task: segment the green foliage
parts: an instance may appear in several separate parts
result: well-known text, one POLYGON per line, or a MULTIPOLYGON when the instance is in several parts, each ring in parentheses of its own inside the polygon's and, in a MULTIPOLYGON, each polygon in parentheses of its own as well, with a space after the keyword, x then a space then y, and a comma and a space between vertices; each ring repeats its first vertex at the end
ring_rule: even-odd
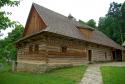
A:
POLYGON ((0 56, 0 58, 5 58, 9 60, 10 59, 16 59, 17 48, 16 50, 15 45, 15 43, 18 39, 22 37, 22 34, 24 30, 24 27, 22 25, 18 24, 18 26, 16 23, 15 27, 16 28, 11 31, 13 32, 8 33, 8 37, 4 38, 6 39, 0 40, 0 45, 1 43, 0 48, 0 53, 1 51, 0 56))
POLYGON ((122 18, 125 19, 125 1, 122 5, 121 10, 122 14, 122 18))
POLYGON ((98 29, 104 33, 109 37, 118 43, 121 43, 121 38, 120 40, 121 35, 119 29, 118 28, 117 21, 115 21, 113 17, 101 17, 99 20, 99 22, 98 29))
POLYGON ((96 22, 92 19, 88 20, 90 21, 85 22, 81 20, 78 21, 82 24, 85 24, 90 26, 94 28, 96 28, 96 22))
MULTIPOLYGON (((3 29, 7 29, 5 28, 12 27, 14 25, 14 21, 13 23, 7 16, 7 13, 4 11, 2 11, 0 10, 0 30, 3 29)), ((17 5, 21 2, 18 1, 6 0, 0 0, 0 8, 1 10, 1 7, 6 6, 19 6, 17 5)))
POLYGON ((67 68, 60 69, 52 71, 47 73, 39 74, 23 73, 24 72, 13 73, 9 71, 8 67, 7 65, 7 70, 5 69, 0 72, 0 83, 3 84, 18 84, 16 83, 21 84, 78 84, 78 83, 81 79, 82 78, 84 73, 86 69, 86 66, 78 66, 67 68))
POLYGON ((116 18, 121 16, 121 4, 114 2, 113 1, 110 5, 109 10, 107 14, 107 16, 111 16, 116 18))
POLYGON ((109 10, 105 17, 100 17, 98 27, 98 29, 104 33, 112 39, 118 43, 121 44, 123 43, 123 40, 125 40, 125 23, 124 25, 125 21, 125 1, 123 4, 119 4, 114 2, 110 4, 109 10))
POLYGON ((96 28, 96 22, 92 19, 90 19, 86 24, 94 28, 96 28))
POLYGON ((114 67, 108 66, 105 66, 101 67, 101 69, 103 81, 104 84, 125 84, 125 79, 124 81, 125 77, 125 67, 114 67))
POLYGON ((6 5, 10 6, 14 6, 19 4, 21 2, 17 1, 7 0, 0 0, 0 8, 6 5))
MULTIPOLYGON (((12 21, 7 17, 8 13, 9 15, 10 13, 0 10, 0 30, 3 29, 4 30, 9 27, 15 28, 13 31, 8 34, 8 37, 2 40, 0 40, 0 53, 1 51, 0 55, 0 59, 5 57, 5 58, 9 60, 10 59, 16 59, 16 53, 17 51, 15 47, 14 42, 20 38, 22 34, 23 30, 23 26, 19 24, 18 26, 17 23, 13 21, 12 21)), ((5 6, 11 6, 9 7, 18 6, 20 2, 20 1, 5 0, 0 0, 0 9, 5 6)))
POLYGON ((21 37, 24 30, 24 28, 21 24, 17 25, 16 23, 15 28, 15 29, 11 31, 13 32, 8 33, 8 37, 5 39, 9 39, 11 42, 15 42, 16 41, 21 37))

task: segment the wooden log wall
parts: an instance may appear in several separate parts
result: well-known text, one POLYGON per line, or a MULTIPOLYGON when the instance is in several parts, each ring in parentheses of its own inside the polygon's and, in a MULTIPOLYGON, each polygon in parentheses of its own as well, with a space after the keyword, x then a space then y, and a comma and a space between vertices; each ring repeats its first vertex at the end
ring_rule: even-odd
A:
POLYGON ((112 59, 112 49, 108 47, 100 45, 89 43, 88 46, 88 50, 92 50, 92 61, 111 61, 112 59))
POLYGON ((87 61, 86 59, 87 59, 86 47, 85 43, 77 41, 78 40, 71 40, 71 41, 65 38, 49 37, 48 36, 47 45, 48 59, 48 63, 83 63, 87 61), (62 47, 65 46, 67 47, 66 52, 62 52, 62 47))
MULTIPOLYGON (((24 60, 40 60, 38 61, 44 60, 44 57, 46 53, 45 54, 46 51, 42 49, 44 49, 44 45, 43 47, 40 47, 39 53, 37 53, 31 52, 33 53, 29 52, 29 48, 30 44, 29 46, 25 46, 24 48, 18 50, 18 59, 21 60, 21 59, 24 60)), ((34 46, 33 43, 32 45, 34 46)), ((43 45, 38 45, 41 46, 43 45)))
POLYGON ((40 61, 41 62, 46 61, 46 56, 47 58, 46 54, 47 56, 46 51, 46 47, 45 40, 44 39, 46 38, 42 38, 42 41, 39 37, 39 39, 35 41, 35 40, 30 41, 29 43, 25 43, 25 46, 20 47, 18 50, 17 57, 17 61, 28 61, 26 62, 30 61, 28 62, 32 61, 37 62, 35 61, 40 61), (35 46, 36 44, 38 48, 38 52, 35 51, 35 46), (31 48, 30 46, 32 46, 32 48, 32 49, 29 48, 31 48), (33 51, 31 52, 30 50, 31 50, 33 51))

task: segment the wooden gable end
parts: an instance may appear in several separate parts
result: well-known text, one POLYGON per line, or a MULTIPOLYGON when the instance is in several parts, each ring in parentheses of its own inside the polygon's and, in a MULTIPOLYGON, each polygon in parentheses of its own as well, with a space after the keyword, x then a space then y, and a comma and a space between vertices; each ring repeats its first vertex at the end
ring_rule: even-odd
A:
POLYGON ((84 35, 87 39, 90 39, 92 35, 93 30, 92 30, 85 28, 79 28, 79 29, 84 35))
POLYGON ((39 15, 35 8, 33 7, 35 6, 32 6, 28 19, 25 27, 24 36, 27 36, 35 33, 41 31, 41 30, 46 28, 47 27, 43 20, 42 19, 39 15))

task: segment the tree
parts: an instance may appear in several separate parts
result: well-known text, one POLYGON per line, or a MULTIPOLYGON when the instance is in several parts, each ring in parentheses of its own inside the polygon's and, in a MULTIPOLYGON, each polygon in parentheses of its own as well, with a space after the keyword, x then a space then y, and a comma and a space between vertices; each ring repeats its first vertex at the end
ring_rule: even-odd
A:
POLYGON ((122 22, 122 27, 123 33, 122 31, 123 41, 125 41, 125 1, 122 5, 121 10, 122 19, 121 24, 122 22))
MULTIPOLYGON (((14 28, 13 31, 8 34, 8 35, 9 36, 4 39, 0 40, 0 58, 13 59, 17 58, 16 57, 16 49, 14 45, 15 41, 19 39, 21 36, 24 28, 23 27, 21 24, 17 24, 17 22, 13 21, 12 21, 6 16, 12 14, 10 13, 9 12, 0 10, 0 36, 2 36, 1 30, 3 29, 4 30, 9 27, 12 28, 14 28)), ((5 6, 14 7, 14 6, 18 6, 20 2, 21 1, 9 0, 0 0, 0 9, 5 6)))
POLYGON ((109 10, 105 17, 100 17, 98 27, 98 29, 104 33, 112 39, 118 43, 121 44, 123 43, 123 40, 125 40, 125 23, 124 25, 125 21, 125 18, 124 20, 125 14, 124 15, 125 11, 124 8, 125 10, 125 3, 121 4, 113 2, 113 3, 110 4, 109 10))
POLYGON ((86 24, 94 28, 96 28, 96 22, 92 19, 90 19, 86 24))
MULTIPOLYGON (((7 17, 8 13, 4 11, 2 11, 0 10, 0 31, 1 29, 5 29, 9 27, 12 27, 15 22, 13 22, 7 17)), ((0 0, 0 9, 3 7, 4 6, 12 6, 10 7, 14 6, 18 6, 19 2, 19 1, 5 0, 0 0)))
POLYGON ((91 19, 87 22, 85 22, 79 19, 79 21, 81 24, 85 24, 90 26, 94 28, 98 28, 96 26, 96 22, 92 19, 91 19))
POLYGON ((11 59, 16 60, 16 58, 17 50, 15 46, 15 42, 20 38, 22 37, 22 34, 24 30, 24 27, 20 24, 16 24, 14 30, 13 28, 12 32, 8 33, 8 35, 5 39, 1 40, 0 41, 0 45, 1 43, 0 48, 0 53, 1 51, 0 56, 0 58, 6 58, 7 60, 11 59))
POLYGON ((121 10, 121 14, 123 19, 125 20, 125 1, 122 5, 121 10))
POLYGON ((110 5, 108 12, 106 15, 109 16, 113 16, 111 17, 117 18, 121 16, 121 8, 122 4, 120 3, 121 4, 114 2, 113 1, 110 5))
POLYGON ((8 39, 12 42, 15 42, 16 41, 23 36, 22 35, 22 34, 24 30, 24 28, 21 24, 17 25, 16 23, 15 29, 12 30, 12 32, 8 33, 8 37, 4 39, 8 39))

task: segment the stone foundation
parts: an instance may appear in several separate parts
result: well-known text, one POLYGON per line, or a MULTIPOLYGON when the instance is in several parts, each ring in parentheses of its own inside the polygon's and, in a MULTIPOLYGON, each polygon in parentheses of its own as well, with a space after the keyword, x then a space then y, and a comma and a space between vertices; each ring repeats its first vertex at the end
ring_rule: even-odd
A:
POLYGON ((19 71, 26 72, 30 72, 41 73, 46 72, 47 68, 47 64, 40 64, 26 63, 17 63, 17 70, 16 68, 17 72, 19 71))
POLYGON ((28 63, 18 62, 17 64, 16 71, 18 72, 22 71, 20 72, 25 72, 38 73, 43 73, 51 70, 54 69, 68 67, 72 67, 73 65, 74 64, 64 63, 58 64, 60 63, 56 64, 58 63, 54 64, 42 63, 28 63))

